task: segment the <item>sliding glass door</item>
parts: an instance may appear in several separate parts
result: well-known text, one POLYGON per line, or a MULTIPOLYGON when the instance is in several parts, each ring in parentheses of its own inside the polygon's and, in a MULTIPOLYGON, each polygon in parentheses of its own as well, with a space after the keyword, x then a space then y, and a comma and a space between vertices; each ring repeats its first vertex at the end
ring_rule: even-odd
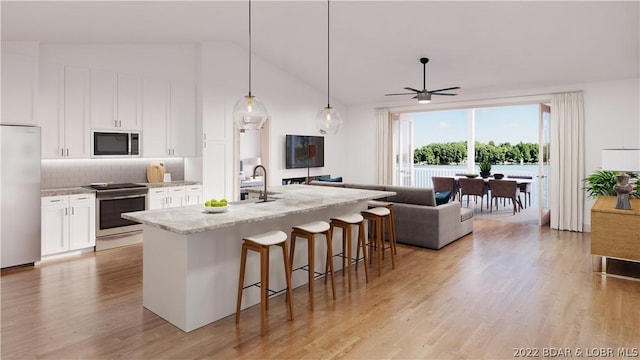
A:
POLYGON ((539 215, 538 223, 540 226, 549 224, 550 220, 549 191, 549 175, 550 161, 553 160, 549 158, 550 134, 550 106, 543 104, 539 104, 539 154, 541 154, 538 158, 538 174, 537 179, 539 183, 538 199, 539 215))
POLYGON ((393 140, 392 148, 393 150, 392 158, 393 166, 393 184, 401 186, 413 186, 413 168, 414 160, 413 137, 413 121, 411 115, 407 114, 395 114, 392 118, 393 140))

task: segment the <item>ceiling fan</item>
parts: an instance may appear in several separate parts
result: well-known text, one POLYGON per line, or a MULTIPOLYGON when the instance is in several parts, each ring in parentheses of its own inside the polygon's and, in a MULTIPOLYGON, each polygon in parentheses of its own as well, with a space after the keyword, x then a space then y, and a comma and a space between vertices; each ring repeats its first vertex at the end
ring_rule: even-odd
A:
POLYGON ((446 93, 442 93, 443 91, 447 91, 460 89, 460 87, 453 87, 434 90, 426 90, 426 65, 430 60, 427 58, 421 58, 420 61, 423 65, 423 89, 419 90, 409 87, 405 87, 403 88, 412 92, 408 93, 403 93, 385 94, 385 96, 408 95, 415 95, 412 99, 418 99, 418 103, 425 104, 431 102, 431 95, 437 95, 454 96, 458 94, 446 93))

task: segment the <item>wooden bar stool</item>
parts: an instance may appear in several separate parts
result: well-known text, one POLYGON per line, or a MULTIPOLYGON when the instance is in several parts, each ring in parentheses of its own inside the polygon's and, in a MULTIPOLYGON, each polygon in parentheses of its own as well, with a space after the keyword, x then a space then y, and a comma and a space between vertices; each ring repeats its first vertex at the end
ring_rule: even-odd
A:
MULTIPOLYGON (((369 221, 368 236, 370 238, 369 245, 376 248, 378 274, 381 275, 381 267, 384 236, 383 226, 385 218, 389 218, 390 214, 390 210, 385 207, 377 207, 362 211, 361 213, 364 219, 369 221), (370 245, 373 241, 374 245, 370 245)), ((390 231, 389 232, 391 252, 392 269, 395 269, 395 257, 392 244, 395 244, 395 233, 390 231)))
MULTIPOLYGON (((317 221, 293 227, 291 235, 291 247, 289 263, 292 268, 295 250, 295 246, 297 238, 302 238, 307 239, 308 245, 308 264, 292 270, 308 270, 308 275, 310 298, 310 307, 312 311, 314 307, 314 284, 316 276, 321 276, 330 273, 333 299, 336 299, 335 291, 333 263, 329 262, 329 270, 324 273, 319 273, 315 271, 315 235, 321 234, 325 236, 327 245, 327 254, 332 254, 332 240, 329 223, 322 221, 317 221)), ((326 284, 326 276, 325 281, 326 284)))
POLYGON ((237 301, 236 318, 236 324, 239 324, 243 290, 248 287, 259 286, 261 293, 261 334, 264 335, 266 328, 266 312, 268 309, 268 296, 266 292, 279 293, 268 289, 269 279, 269 247, 275 245, 282 247, 286 282, 286 298, 288 303, 290 320, 293 320, 293 306, 291 286, 291 277, 290 266, 288 260, 286 244, 287 234, 281 231, 274 231, 266 233, 243 238, 240 272, 237 301), (257 251, 260 255, 260 282, 244 287, 244 281, 247 254, 248 250, 257 251))
MULTIPOLYGON (((389 209, 390 213, 388 219, 387 217, 388 223, 389 239, 390 245, 392 248, 393 252, 397 255, 396 241, 395 234, 394 212, 393 207, 393 202, 389 202, 374 200, 368 202, 368 208, 383 207, 389 209)), ((383 257, 384 259, 384 252, 383 257)))
MULTIPOLYGON (((368 282, 367 253, 365 248, 364 227, 364 219, 362 215, 358 214, 350 214, 332 218, 331 217, 330 228, 331 234, 335 228, 340 228, 342 232, 342 244, 343 252, 337 256, 342 257, 343 277, 345 273, 344 269, 346 268, 348 276, 348 285, 349 293, 351 290, 351 264, 356 263, 356 273, 359 259, 359 251, 362 247, 365 265, 365 274, 366 282, 368 282), (356 249, 358 250, 355 258, 352 257, 352 225, 358 225, 358 235, 356 249)), ((328 263, 333 263, 333 261, 328 259, 328 263)))

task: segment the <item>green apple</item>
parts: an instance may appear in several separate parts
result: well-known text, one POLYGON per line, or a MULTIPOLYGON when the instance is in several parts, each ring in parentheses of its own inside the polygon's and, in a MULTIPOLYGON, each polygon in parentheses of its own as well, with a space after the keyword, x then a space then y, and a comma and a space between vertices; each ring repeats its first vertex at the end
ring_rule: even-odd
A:
POLYGON ((209 200, 205 202, 205 207, 211 207, 212 205, 211 200, 210 202, 209 200))

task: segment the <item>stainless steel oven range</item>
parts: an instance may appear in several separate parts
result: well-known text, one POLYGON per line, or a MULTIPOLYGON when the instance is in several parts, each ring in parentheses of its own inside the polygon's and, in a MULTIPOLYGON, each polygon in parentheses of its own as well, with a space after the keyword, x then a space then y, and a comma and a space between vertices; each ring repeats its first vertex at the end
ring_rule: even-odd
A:
POLYGON ((96 240, 98 240, 142 231, 142 224, 135 222, 121 218, 122 213, 138 211, 144 211, 146 206, 146 197, 148 189, 145 185, 130 183, 120 183, 118 184, 92 184, 86 188, 96 189, 96 240))

